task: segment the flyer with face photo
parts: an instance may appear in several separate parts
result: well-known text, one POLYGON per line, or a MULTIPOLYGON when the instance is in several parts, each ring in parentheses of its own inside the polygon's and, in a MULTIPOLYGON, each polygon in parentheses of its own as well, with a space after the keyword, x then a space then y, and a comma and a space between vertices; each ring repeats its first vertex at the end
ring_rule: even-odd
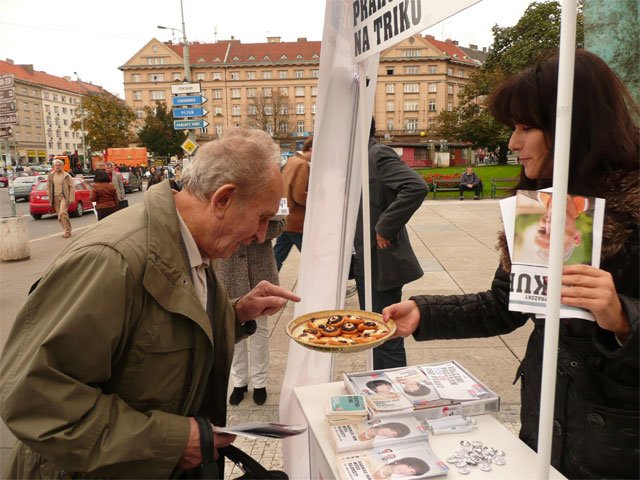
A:
POLYGON ((395 385, 401 389, 407 399, 413 403, 415 408, 422 408, 452 404, 452 400, 440 397, 437 391, 427 376, 418 367, 407 367, 398 369, 386 370, 385 374, 395 385))
POLYGON ((392 479, 417 480, 446 475, 448 471, 446 464, 435 455, 427 441, 403 445, 396 445, 347 454, 337 455, 337 466, 341 480, 375 480, 392 479))
MULTIPOLYGON (((551 216, 553 197, 552 191, 548 189, 539 191, 518 191, 515 196, 501 201, 500 205, 512 264, 509 310, 535 314, 540 317, 545 314, 546 308, 551 216)), ((567 195, 564 240, 564 265, 583 264, 599 267, 605 200, 599 198, 571 195, 567 195)), ((586 310, 563 305, 560 310, 560 318, 581 318, 593 321, 593 316, 586 310)))
POLYGON ((355 374, 351 375, 350 379, 353 383, 358 393, 364 396, 367 403, 373 410, 382 412, 395 411, 413 411, 413 405, 403 394, 401 390, 396 386, 381 372, 370 372, 372 373, 355 374))

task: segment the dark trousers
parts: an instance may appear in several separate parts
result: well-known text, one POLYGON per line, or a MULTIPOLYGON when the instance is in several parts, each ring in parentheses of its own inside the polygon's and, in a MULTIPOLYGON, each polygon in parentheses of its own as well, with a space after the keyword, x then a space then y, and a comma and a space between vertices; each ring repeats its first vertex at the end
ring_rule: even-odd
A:
POLYGON ((274 248, 274 254, 276 261, 277 270, 280 270, 291 249, 295 245, 301 252, 303 233, 290 232, 284 231, 277 239, 274 248))
POLYGON ((112 207, 114 208, 108 208, 96 209, 98 222, 99 221, 105 218, 118 210, 116 207, 112 207))
POLYGON ((473 190, 475 195, 476 196, 480 196, 482 189, 482 184, 479 183, 470 188, 465 184, 461 184, 459 190, 461 198, 462 197, 465 191, 473 190))
MULTIPOLYGON (((406 355, 403 338, 395 338, 387 341, 373 350, 373 366, 375 370, 407 366, 406 355)), ((372 290, 372 306, 373 312, 380 313, 387 306, 401 301, 402 291, 402 287, 382 291, 372 290)), ((356 283, 359 300, 359 305, 361 310, 365 310, 365 286, 364 277, 356 275, 356 283)))

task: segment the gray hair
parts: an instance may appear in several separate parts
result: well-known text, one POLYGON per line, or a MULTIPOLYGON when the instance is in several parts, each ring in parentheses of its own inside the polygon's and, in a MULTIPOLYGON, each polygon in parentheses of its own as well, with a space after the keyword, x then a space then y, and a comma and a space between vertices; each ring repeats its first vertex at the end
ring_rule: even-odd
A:
POLYGON ((213 193, 226 184, 233 184, 237 186, 240 198, 246 198, 254 195, 265 187, 272 178, 272 165, 277 165, 279 160, 279 147, 266 132, 257 129, 239 128, 231 128, 220 138, 204 145, 199 149, 193 161, 184 168, 182 175, 182 187, 201 200, 208 201, 213 193))
POLYGON ((64 165, 64 161, 60 159, 54 159, 52 162, 53 165, 64 165))

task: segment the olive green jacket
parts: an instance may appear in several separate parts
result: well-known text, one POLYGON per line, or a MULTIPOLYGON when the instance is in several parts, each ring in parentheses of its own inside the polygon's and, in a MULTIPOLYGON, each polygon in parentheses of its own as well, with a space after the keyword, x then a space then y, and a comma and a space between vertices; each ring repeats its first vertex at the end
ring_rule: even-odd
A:
POLYGON ((124 209, 92 227, 65 249, 47 270, 17 316, 0 362, 0 409, 3 420, 19 441, 2 470, 5 478, 60 478, 67 475, 97 478, 166 478, 177 475, 176 465, 186 445, 189 433, 188 415, 198 412, 210 416, 215 424, 224 425, 226 412, 226 393, 234 343, 244 337, 222 284, 217 282, 212 323, 194 291, 186 256, 181 245, 176 209, 167 181, 145 192, 145 203, 124 209))

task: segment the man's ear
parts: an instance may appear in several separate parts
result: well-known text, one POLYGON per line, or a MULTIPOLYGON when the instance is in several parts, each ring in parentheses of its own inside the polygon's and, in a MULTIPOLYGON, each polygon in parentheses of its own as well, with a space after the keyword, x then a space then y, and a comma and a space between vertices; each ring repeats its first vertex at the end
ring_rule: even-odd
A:
POLYGON ((234 199, 234 194, 237 189, 235 185, 231 184, 226 184, 216 190, 213 194, 210 201, 211 206, 215 214, 222 214, 229 208, 232 203, 234 199))

